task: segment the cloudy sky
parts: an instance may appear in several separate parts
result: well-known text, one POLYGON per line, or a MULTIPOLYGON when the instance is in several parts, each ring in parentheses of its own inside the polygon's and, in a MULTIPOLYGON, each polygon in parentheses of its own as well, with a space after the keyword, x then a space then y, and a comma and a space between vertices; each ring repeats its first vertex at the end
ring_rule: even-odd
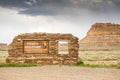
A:
POLYGON ((21 33, 43 32, 54 33, 71 33, 81 39, 84 37, 91 26, 93 24, 97 22, 102 22, 106 23, 107 22, 116 23, 120 24, 120 0, 0 0, 0 43, 10 43, 14 37, 15 36, 21 33))

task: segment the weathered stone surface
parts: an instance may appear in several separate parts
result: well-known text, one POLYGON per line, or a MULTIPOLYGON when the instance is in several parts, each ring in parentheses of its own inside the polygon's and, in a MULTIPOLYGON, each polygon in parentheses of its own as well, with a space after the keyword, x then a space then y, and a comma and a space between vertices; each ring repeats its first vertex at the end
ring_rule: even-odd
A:
POLYGON ((30 63, 45 64, 59 64, 61 60, 62 62, 62 64, 76 64, 78 60, 78 51, 79 49, 78 38, 74 36, 71 34, 64 34, 56 33, 58 34, 48 33, 24 33, 26 34, 21 34, 15 37, 12 42, 9 46, 8 49, 9 47, 8 51, 9 55, 7 59, 5 60, 8 62, 23 63, 30 63), (48 40, 49 42, 49 48, 48 53, 24 53, 24 40, 48 40), (68 54, 58 54, 58 41, 60 40, 67 40, 68 42, 68 54))
POLYGON ((94 46, 99 47, 114 46, 120 46, 120 25, 118 24, 104 23, 97 23, 93 25, 92 26, 90 30, 89 30, 86 37, 79 41, 80 47, 86 47, 93 46, 96 47, 94 46))

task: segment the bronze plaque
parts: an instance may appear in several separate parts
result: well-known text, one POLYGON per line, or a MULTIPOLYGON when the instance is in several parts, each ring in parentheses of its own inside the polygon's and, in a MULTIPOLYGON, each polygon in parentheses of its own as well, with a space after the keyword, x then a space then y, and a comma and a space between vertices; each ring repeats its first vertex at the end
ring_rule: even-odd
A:
POLYGON ((24 53, 48 53, 49 49, 49 41, 45 40, 23 40, 24 49, 24 53))

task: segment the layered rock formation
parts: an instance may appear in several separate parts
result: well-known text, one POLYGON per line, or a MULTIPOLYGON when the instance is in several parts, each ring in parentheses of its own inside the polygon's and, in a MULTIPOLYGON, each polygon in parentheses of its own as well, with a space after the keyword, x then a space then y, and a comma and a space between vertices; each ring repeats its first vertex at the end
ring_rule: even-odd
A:
POLYGON ((85 64, 94 65, 92 64, 101 65, 115 65, 120 63, 120 26, 119 24, 103 23, 97 23, 93 25, 92 26, 88 32, 86 37, 79 41, 80 48, 78 49, 80 49, 79 54, 80 59, 84 61, 85 64))
POLYGON ((120 46, 120 25, 118 24, 104 23, 97 23, 93 25, 92 26, 90 30, 89 30, 86 37, 81 40, 80 39, 79 45, 80 43, 80 47, 103 47, 116 46, 120 46))

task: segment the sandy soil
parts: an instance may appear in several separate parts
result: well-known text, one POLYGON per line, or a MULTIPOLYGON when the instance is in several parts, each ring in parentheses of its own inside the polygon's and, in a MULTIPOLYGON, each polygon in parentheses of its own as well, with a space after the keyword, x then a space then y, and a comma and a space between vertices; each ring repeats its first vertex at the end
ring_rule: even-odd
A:
POLYGON ((0 68, 0 80, 120 80, 120 69, 114 69, 98 68, 92 68, 82 67, 68 66, 64 66, 60 67, 57 65, 45 65, 47 66, 35 67, 13 67, 5 68, 7 67, 0 68))

